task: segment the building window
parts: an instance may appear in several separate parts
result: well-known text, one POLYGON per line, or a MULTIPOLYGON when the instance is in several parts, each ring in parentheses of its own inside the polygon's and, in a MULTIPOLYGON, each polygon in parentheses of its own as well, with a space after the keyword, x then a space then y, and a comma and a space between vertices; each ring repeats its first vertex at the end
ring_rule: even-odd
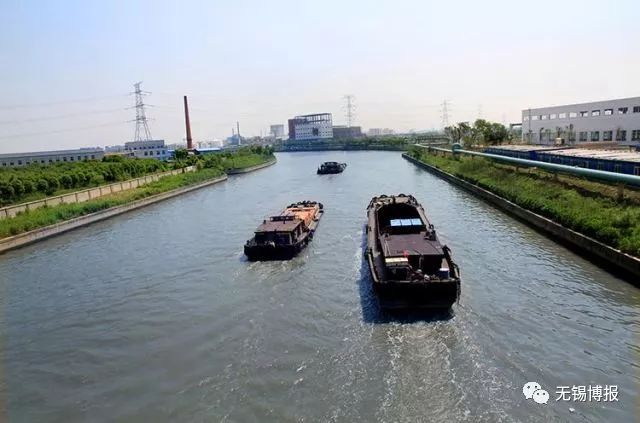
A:
POLYGON ((66 162, 67 161, 67 157, 63 157, 63 161, 66 162))
POLYGON ((588 117, 589 115, 588 111, 581 111, 580 114, 581 117, 588 117))
POLYGON ((546 120, 548 119, 548 115, 541 115, 540 118, 542 120, 546 120))
POLYGON ((632 130, 632 141, 635 141, 640 140, 640 130, 632 130))
POLYGON ((558 116, 559 119, 565 119, 567 117, 567 113, 565 112, 561 113, 559 113, 558 116))
POLYGON ((576 140, 576 133, 574 131, 570 131, 569 133, 569 137, 568 137, 570 142, 575 142, 576 140))
POLYGON ((95 155, 91 155, 91 159, 95 159, 95 155))
POLYGON ((80 161, 81 160, 81 156, 77 156, 77 160, 80 161))
POLYGON ((622 107, 618 108, 618 114, 627 114, 628 110, 628 107, 622 107))
POLYGON ((633 113, 640 113, 640 106, 634 106, 633 109, 633 113))
POLYGON ((557 114, 551 114, 550 117, 550 119, 555 119, 557 118, 557 114))
POLYGON ((603 114, 608 116, 613 114, 613 109, 605 109, 603 114))
POLYGON ((528 121, 529 119, 528 115, 527 117, 526 115, 524 118, 523 116, 523 121, 528 121))
POLYGON ((53 160, 51 159, 49 159, 49 163, 53 163, 53 160))
POLYGON ((597 169, 603 171, 604 169, 604 163, 600 162, 598 162, 597 167, 597 169))
POLYGON ((45 162, 45 160, 41 160, 41 163, 44 164, 45 162))
POLYGON ((621 164, 615 164, 614 167, 614 172, 621 173, 622 168, 621 164))
POLYGON ((588 139, 588 132, 585 131, 581 131, 579 136, 579 140, 582 141, 587 141, 588 139))
POLYGON ((612 131, 604 131, 603 134, 603 141, 612 141, 612 131))
POLYGON ((13 166, 14 164, 14 162, 10 162, 10 165, 13 166))
POLYGON ((620 130, 619 128, 616 132, 616 141, 626 141, 626 130, 620 130))
POLYGON ((640 176, 640 166, 635 166, 634 169, 634 175, 636 176, 640 176))
POLYGON ((539 120, 539 116, 537 115, 535 115, 530 118, 535 121, 538 120, 539 120))
POLYGON ((569 118, 576 118, 578 116, 577 112, 569 112, 569 118))
POLYGON ((600 137, 600 132, 598 131, 592 131, 591 134, 591 141, 599 141, 600 137))
POLYGON ((147 156, 148 154, 148 153, 146 150, 144 153, 144 156, 147 156))
POLYGON ((22 165, 22 161, 20 160, 17 161, 18 165, 22 165))
POLYGON ((593 110, 591 115, 594 116, 600 116, 600 110, 593 110))
POLYGON ((70 161, 74 161, 74 157, 72 155, 70 158, 70 161))

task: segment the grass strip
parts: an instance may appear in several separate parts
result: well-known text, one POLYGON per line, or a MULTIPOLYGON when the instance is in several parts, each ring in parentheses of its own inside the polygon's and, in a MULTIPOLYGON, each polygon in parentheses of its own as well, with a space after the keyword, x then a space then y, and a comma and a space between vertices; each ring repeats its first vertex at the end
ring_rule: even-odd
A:
POLYGON ((8 237, 96 212, 176 189, 198 184, 221 176, 225 174, 219 169, 204 168, 197 171, 169 176, 137 188, 108 195, 81 203, 64 204, 51 207, 47 206, 21 213, 12 218, 0 220, 0 238, 8 237))
POLYGON ((459 157, 455 159, 449 155, 444 156, 414 149, 410 153, 412 157, 458 177, 496 194, 526 209, 550 219, 562 225, 636 257, 640 257, 640 206, 635 197, 637 193, 633 192, 630 199, 619 201, 613 197, 614 189, 608 185, 585 181, 578 178, 563 177, 557 180, 539 170, 529 173, 515 171, 512 167, 500 165, 482 158, 459 157), (576 184, 570 183, 573 178, 576 184))

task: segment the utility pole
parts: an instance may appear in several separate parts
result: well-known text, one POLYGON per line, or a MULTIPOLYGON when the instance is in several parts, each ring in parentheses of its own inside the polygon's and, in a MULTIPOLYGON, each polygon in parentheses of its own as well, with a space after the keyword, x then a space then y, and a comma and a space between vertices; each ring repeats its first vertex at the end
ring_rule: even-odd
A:
POLYGON ((441 114, 443 129, 449 126, 449 102, 445 99, 442 104, 441 114))
POLYGON ((350 94, 343 96, 343 98, 345 101, 345 114, 347 122, 347 126, 350 128, 352 125, 355 115, 355 108, 356 110, 355 101, 355 96, 350 94))
POLYGON ((135 94, 135 98, 136 120, 135 118, 136 125, 134 141, 146 141, 152 139, 148 125, 148 120, 145 113, 145 104, 142 97, 151 93, 150 92, 142 91, 140 86, 141 86, 142 81, 141 81, 134 84, 135 91, 130 94, 135 94))

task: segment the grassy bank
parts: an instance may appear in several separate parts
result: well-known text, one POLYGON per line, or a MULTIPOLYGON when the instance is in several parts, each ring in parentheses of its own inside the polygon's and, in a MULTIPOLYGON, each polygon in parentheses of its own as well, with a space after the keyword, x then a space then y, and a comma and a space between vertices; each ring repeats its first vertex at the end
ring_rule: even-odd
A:
POLYGON ((538 170, 530 172, 522 171, 518 172, 513 167, 498 165, 485 159, 465 157, 455 159, 448 155, 436 155, 417 148, 410 151, 411 156, 481 187, 513 202, 526 209, 546 217, 560 224, 634 256, 640 257, 640 201, 637 193, 632 193, 627 199, 619 201, 614 197, 615 188, 608 185, 565 176, 555 180, 549 173, 538 170))
POLYGON ((81 203, 67 204, 51 207, 44 207, 19 214, 13 218, 0 220, 0 238, 15 235, 89 214, 145 198, 175 189, 197 184, 224 175, 219 169, 202 169, 202 170, 166 177, 138 188, 101 197, 97 199, 81 203))
POLYGON ((0 238, 16 235, 33 230, 131 202, 176 189, 198 184, 224 175, 225 170, 232 168, 244 168, 267 162, 275 158, 270 150, 259 153, 246 151, 202 158, 190 159, 190 163, 198 166, 198 171, 169 176, 137 188, 105 196, 92 200, 80 203, 64 204, 52 207, 43 207, 20 214, 12 218, 0 220, 0 238))
POLYGON ((48 164, 34 163, 27 166, 6 168, 0 169, 0 207, 15 204, 38 200, 47 197, 59 195, 101 185, 122 181, 150 174, 162 172, 172 169, 171 164, 153 159, 140 159, 117 156, 110 156, 100 160, 91 160, 48 164))

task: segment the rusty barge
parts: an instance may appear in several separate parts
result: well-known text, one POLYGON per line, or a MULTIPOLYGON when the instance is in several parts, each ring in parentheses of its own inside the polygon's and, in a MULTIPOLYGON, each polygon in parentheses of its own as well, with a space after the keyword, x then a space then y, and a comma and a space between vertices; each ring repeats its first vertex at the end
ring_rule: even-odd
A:
POLYGON ((333 174, 342 173, 346 169, 347 165, 346 163, 330 162, 323 162, 317 170, 317 174, 321 175, 328 174, 333 174))
POLYGON ((262 224, 255 230, 254 237, 247 241, 244 247, 244 252, 250 261, 267 260, 284 260, 291 259, 301 251, 313 238, 314 233, 324 212, 322 203, 312 201, 303 201, 291 204, 279 214, 264 220, 262 224))
POLYGON ((395 196, 382 195, 372 198, 367 209, 368 221, 366 226, 367 238, 366 258, 371 272, 373 287, 382 308, 391 309, 410 309, 414 308, 440 310, 448 310, 460 298, 460 270, 452 259, 450 248, 440 243, 434 227, 427 218, 423 208, 413 196, 401 194, 395 196))

